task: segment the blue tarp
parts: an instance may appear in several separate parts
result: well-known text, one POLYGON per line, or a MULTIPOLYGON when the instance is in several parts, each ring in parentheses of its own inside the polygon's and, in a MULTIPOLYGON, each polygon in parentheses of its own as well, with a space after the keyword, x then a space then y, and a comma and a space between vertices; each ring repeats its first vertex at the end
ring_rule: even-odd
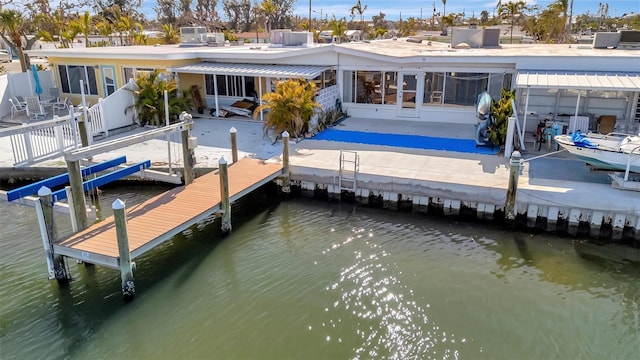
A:
POLYGON ((579 147, 592 148, 597 148, 597 145, 593 144, 583 133, 582 134, 580 130, 578 130, 574 133, 573 133, 571 138, 575 146, 579 147))
POLYGON ((487 154, 495 155, 498 151, 500 147, 482 147, 476 146, 476 141, 472 139, 457 139, 411 135, 380 133, 373 133, 343 130, 327 129, 314 137, 310 140, 323 140, 374 145, 388 146, 421 149, 447 151, 468 153, 487 154))

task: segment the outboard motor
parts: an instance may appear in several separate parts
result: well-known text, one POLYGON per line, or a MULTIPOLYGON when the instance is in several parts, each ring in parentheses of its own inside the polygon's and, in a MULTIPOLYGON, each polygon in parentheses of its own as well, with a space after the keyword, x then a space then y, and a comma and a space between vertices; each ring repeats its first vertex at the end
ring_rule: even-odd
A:
POLYGON ((491 105, 492 101, 491 96, 486 90, 478 95, 476 106, 476 110, 478 121, 476 124, 476 146, 486 146, 491 145, 489 138, 489 128, 492 122, 491 115, 491 105))

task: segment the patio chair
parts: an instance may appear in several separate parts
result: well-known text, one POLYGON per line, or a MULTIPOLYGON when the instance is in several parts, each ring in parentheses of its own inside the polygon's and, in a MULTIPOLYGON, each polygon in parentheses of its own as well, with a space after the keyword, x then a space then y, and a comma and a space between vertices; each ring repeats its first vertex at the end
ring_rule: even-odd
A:
POLYGON ((39 98, 37 96, 25 97, 25 99, 27 104, 26 108, 27 110, 27 114, 31 120, 35 120, 41 117, 45 117, 46 115, 44 108, 40 102, 39 98))
POLYGON ((59 102, 60 102, 60 92, 59 88, 52 87, 54 88, 49 88, 49 96, 53 97, 54 98, 56 103, 59 102))
POLYGON ((53 114, 55 114, 59 111, 61 111, 66 110, 68 113, 69 107, 69 97, 65 97, 64 100, 56 102, 52 104, 52 108, 53 114))
POLYGON ((433 103, 441 103, 442 101, 442 91, 433 91, 430 98, 430 102, 433 103))
POLYGON ((12 107, 11 110, 11 116, 12 120, 15 116, 15 115, 21 112, 27 112, 27 108, 20 102, 17 99, 13 98, 9 98, 12 107))

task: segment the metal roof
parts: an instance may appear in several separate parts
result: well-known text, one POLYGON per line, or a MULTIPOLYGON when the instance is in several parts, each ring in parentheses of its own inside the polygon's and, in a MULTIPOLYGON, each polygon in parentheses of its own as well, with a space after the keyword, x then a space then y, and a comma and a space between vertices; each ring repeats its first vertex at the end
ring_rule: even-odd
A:
POLYGON ((588 73, 552 72, 520 71, 516 77, 516 88, 547 88, 568 89, 591 90, 630 91, 638 91, 640 88, 640 73, 617 73, 595 72, 588 73))
POLYGON ((288 78, 295 78, 314 79, 330 68, 326 66, 304 65, 281 65, 259 64, 245 64, 202 62, 202 63, 187 65, 168 69, 173 72, 224 75, 250 76, 259 77, 288 78))

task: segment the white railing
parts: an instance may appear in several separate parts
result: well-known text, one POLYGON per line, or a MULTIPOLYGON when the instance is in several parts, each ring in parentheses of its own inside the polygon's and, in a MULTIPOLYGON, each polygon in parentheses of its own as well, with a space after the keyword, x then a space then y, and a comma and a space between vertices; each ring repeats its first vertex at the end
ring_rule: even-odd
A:
POLYGON ((103 109, 104 107, 102 98, 101 100, 100 98, 98 103, 90 107, 87 111, 87 115, 89 119, 91 137, 96 136, 104 133, 105 137, 108 137, 108 129, 106 129, 105 124, 103 113, 103 109))
MULTIPOLYGON (((71 115, 52 119, 54 120, 42 121, 34 124, 18 126, 0 130, 0 138, 5 137, 9 137, 11 142, 14 160, 14 166, 22 166, 62 156, 64 151, 70 150, 80 147, 80 139, 76 122, 71 115)), ((81 116, 77 112, 74 117, 81 116)))
POLYGON ((93 136, 104 134, 107 138, 110 130, 126 127, 134 124, 136 114, 133 106, 135 103, 134 92, 129 90, 132 86, 130 82, 104 99, 99 99, 98 103, 88 108, 87 113, 89 120, 91 132, 93 136))

